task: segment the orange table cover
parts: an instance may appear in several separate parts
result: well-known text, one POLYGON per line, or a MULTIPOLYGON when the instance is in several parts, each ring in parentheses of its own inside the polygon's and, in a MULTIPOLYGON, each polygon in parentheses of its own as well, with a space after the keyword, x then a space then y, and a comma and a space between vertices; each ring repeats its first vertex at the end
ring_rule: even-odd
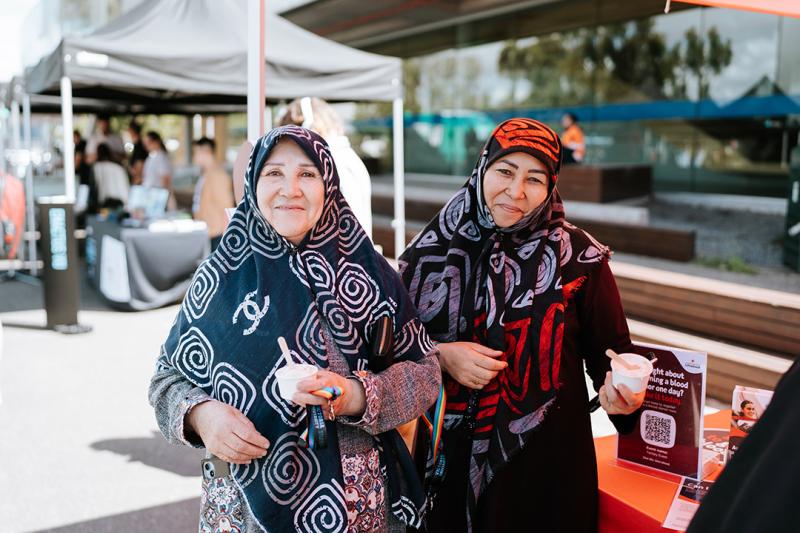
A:
MULTIPOLYGON (((680 481, 680 476, 655 471, 616 461, 617 435, 594 439, 597 457, 599 490, 599 533, 626 533, 631 532, 642 533, 674 531, 661 527, 672 502, 680 481)), ((731 411, 727 410, 705 416, 704 427, 709 428, 728 428, 730 424, 731 411)), ((720 472, 715 472, 710 477, 715 477, 720 472)))
POLYGON ((797 0, 673 0, 682 2, 715 7, 719 7, 753 11, 763 13, 796 17, 800 17, 800 2, 797 0))

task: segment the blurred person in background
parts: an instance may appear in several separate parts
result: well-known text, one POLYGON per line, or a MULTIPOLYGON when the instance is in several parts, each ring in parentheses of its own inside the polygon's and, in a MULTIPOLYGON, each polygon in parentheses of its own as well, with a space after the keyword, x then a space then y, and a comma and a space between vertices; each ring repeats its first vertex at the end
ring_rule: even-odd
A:
POLYGON ((132 185, 138 185, 142 183, 143 167, 148 156, 148 152, 143 143, 141 133, 141 125, 133 119, 128 126, 128 133, 130 137, 133 148, 128 162, 132 185))
POLYGON ((144 146, 148 152, 148 156, 144 163, 143 168, 142 185, 149 187, 154 187, 167 189, 170 193, 168 209, 173 211, 176 207, 176 203, 172 190, 173 167, 164 143, 160 135, 154 131, 148 131, 144 138, 144 146))
POLYGON ((86 187, 87 194, 84 205, 79 201, 76 205, 76 214, 77 226, 84 229, 87 214, 94 214, 97 210, 97 190, 93 174, 92 166, 86 161, 86 141, 81 140, 74 146, 74 161, 75 177, 77 184, 77 188, 79 199, 83 194, 80 192, 81 186, 86 187))
POLYGON ((573 164, 583 162, 586 148, 584 132, 578 123, 578 119, 576 115, 572 113, 565 113, 561 119, 561 123, 564 128, 564 131, 561 136, 564 150, 563 149, 564 164, 573 164))
POLYGON ((227 226, 227 216, 224 209, 235 207, 232 180, 221 164, 216 158, 216 142, 205 136, 194 142, 193 158, 194 164, 200 167, 201 175, 196 185, 193 201, 192 210, 194 219, 206 222, 211 243, 211 251, 216 248, 227 226))
POLYGON ((107 144, 111 150, 113 159, 117 161, 123 161, 125 154, 124 144, 120 135, 111 131, 110 122, 110 116, 107 114, 98 114, 95 123, 95 130, 92 134, 87 142, 86 149, 86 155, 87 163, 94 163, 97 159, 97 147, 102 143, 107 144))
POLYGON ((129 190, 129 184, 127 172, 121 165, 112 159, 111 151, 107 144, 101 143, 97 149, 97 160, 93 167, 94 180, 97 192, 97 203, 98 207, 111 207, 111 208, 123 206, 127 201, 129 190))
POLYGON ((279 125, 296 125, 308 128, 318 133, 327 141, 339 172, 341 191, 362 227, 371 239, 372 235, 371 183, 369 174, 364 164, 351 146, 345 134, 341 119, 331 105, 322 99, 306 97, 292 101, 278 121, 279 125))

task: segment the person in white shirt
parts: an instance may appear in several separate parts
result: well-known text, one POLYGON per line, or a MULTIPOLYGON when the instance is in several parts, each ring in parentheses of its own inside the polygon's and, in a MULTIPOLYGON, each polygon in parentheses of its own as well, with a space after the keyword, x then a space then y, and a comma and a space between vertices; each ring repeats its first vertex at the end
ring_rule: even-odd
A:
POLYGON ((328 144, 339 174, 341 191, 357 219, 368 236, 372 237, 371 180, 366 167, 352 147, 344 132, 344 127, 339 116, 330 104, 320 98, 301 98, 291 102, 279 120, 279 125, 296 125, 306 127, 320 134, 328 144))
POLYGON ((154 187, 167 189, 170 193, 168 205, 168 209, 172 210, 176 208, 176 204, 172 190, 172 184, 173 168, 170 159, 160 135, 154 131, 149 131, 144 138, 144 143, 145 147, 148 152, 148 156, 144 163, 142 175, 142 185, 146 187, 154 187))
POLYGON ((99 207, 119 205, 123 205, 127 202, 129 191, 129 180, 128 175, 124 168, 119 164, 112 160, 111 150, 107 144, 101 143, 97 149, 97 160, 93 167, 93 171, 95 183, 97 190, 97 202, 99 207))

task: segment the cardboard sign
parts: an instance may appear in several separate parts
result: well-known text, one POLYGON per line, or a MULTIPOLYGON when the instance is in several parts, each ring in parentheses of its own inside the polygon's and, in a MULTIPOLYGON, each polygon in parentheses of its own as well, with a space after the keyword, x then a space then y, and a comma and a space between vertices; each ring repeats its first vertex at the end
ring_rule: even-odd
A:
POLYGON ((702 441, 707 365, 707 354, 662 346, 642 344, 635 347, 636 353, 657 358, 649 383, 641 415, 634 430, 629 435, 619 435, 617 456, 620 460, 694 479, 702 479, 703 467, 702 441))

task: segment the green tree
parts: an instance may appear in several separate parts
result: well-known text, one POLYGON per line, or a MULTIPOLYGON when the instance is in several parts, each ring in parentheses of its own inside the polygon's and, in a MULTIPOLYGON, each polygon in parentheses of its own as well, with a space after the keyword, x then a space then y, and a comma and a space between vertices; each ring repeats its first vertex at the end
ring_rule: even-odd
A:
POLYGON ((525 48, 519 48, 517 40, 509 40, 503 46, 498 57, 498 68, 500 73, 508 75, 511 81, 511 85, 510 104, 515 105, 518 101, 518 96, 517 92, 520 79, 528 73, 534 66, 530 64, 530 58, 528 52, 525 48))
POLYGON ((653 19, 644 19, 625 24, 613 24, 600 27, 594 37, 586 39, 583 49, 589 51, 588 58, 596 72, 596 80, 595 89, 601 101, 664 99, 668 89, 674 86, 674 78, 676 54, 668 48, 665 37, 661 34, 653 31, 655 23, 653 19))

